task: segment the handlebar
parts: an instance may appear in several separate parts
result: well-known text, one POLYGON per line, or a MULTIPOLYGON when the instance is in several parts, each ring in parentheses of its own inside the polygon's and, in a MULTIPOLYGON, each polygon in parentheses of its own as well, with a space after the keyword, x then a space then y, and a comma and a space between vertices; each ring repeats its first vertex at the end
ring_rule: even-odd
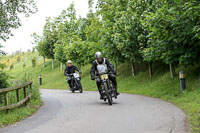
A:
MULTIPOLYGON (((64 76, 71 76, 75 73, 70 73, 72 74, 67 74, 64 76)), ((79 76, 80 75, 82 74, 78 72, 79 76)))

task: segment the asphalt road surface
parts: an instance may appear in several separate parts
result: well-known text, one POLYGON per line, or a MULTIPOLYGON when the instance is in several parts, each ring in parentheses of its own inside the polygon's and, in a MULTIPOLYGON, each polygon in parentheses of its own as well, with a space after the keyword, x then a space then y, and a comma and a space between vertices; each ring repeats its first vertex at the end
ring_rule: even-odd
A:
POLYGON ((35 114, 28 118, 15 124, 2 129, 0 129, 0 133, 188 133, 187 128, 186 117, 183 111, 178 108, 172 104, 158 99, 135 95, 123 94, 120 95, 117 100, 114 100, 113 106, 109 106, 107 102, 100 101, 98 92, 94 92, 72 93, 70 91, 62 90, 52 90, 42 89, 41 92, 44 104, 35 114))

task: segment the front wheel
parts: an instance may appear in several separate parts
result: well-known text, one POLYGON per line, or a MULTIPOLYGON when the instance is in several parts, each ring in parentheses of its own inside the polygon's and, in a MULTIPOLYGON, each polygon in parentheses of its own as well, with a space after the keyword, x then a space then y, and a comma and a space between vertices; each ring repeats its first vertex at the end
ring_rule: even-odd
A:
POLYGON ((82 86, 80 80, 78 81, 77 82, 79 88, 79 92, 82 93, 83 91, 82 86))
POLYGON ((113 103, 112 99, 111 95, 110 95, 108 87, 107 82, 104 82, 104 87, 106 96, 108 100, 109 105, 112 105, 112 101, 113 103))
POLYGON ((72 84, 71 92, 74 93, 75 91, 75 82, 73 80, 71 84, 72 84))

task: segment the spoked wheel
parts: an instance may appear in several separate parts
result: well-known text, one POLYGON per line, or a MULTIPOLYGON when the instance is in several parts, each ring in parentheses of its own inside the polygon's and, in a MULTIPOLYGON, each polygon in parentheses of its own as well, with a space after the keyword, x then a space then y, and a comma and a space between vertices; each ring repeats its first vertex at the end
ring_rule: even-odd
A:
POLYGON ((75 88, 73 87, 75 87, 75 83, 73 81, 72 84, 72 90, 71 90, 73 94, 75 92, 75 88))
POLYGON ((112 97, 109 92, 108 87, 106 82, 104 82, 104 87, 106 96, 108 100, 109 105, 112 105, 113 102, 112 97))
POLYGON ((82 93, 83 91, 82 86, 80 81, 77 81, 79 88, 79 92, 82 93))

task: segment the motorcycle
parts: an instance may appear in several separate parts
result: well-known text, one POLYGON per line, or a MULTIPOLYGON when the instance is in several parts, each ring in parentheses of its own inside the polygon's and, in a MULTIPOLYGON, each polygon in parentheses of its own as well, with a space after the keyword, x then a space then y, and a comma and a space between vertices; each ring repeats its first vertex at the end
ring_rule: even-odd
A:
POLYGON ((109 75, 108 71, 107 66, 106 64, 101 64, 97 66, 97 69, 100 76, 96 76, 96 78, 100 78, 101 82, 102 93, 103 99, 100 99, 105 101, 108 100, 109 105, 112 105, 113 103, 113 98, 112 100, 113 96, 116 100, 117 98, 117 96, 115 90, 112 86, 110 79, 109 81, 108 73, 109 75))
POLYGON ((71 78, 71 82, 72 88, 70 89, 72 92, 73 94, 77 89, 81 94, 83 91, 81 83, 81 78, 79 74, 80 73, 72 73, 74 74, 70 74, 72 79, 71 78))

